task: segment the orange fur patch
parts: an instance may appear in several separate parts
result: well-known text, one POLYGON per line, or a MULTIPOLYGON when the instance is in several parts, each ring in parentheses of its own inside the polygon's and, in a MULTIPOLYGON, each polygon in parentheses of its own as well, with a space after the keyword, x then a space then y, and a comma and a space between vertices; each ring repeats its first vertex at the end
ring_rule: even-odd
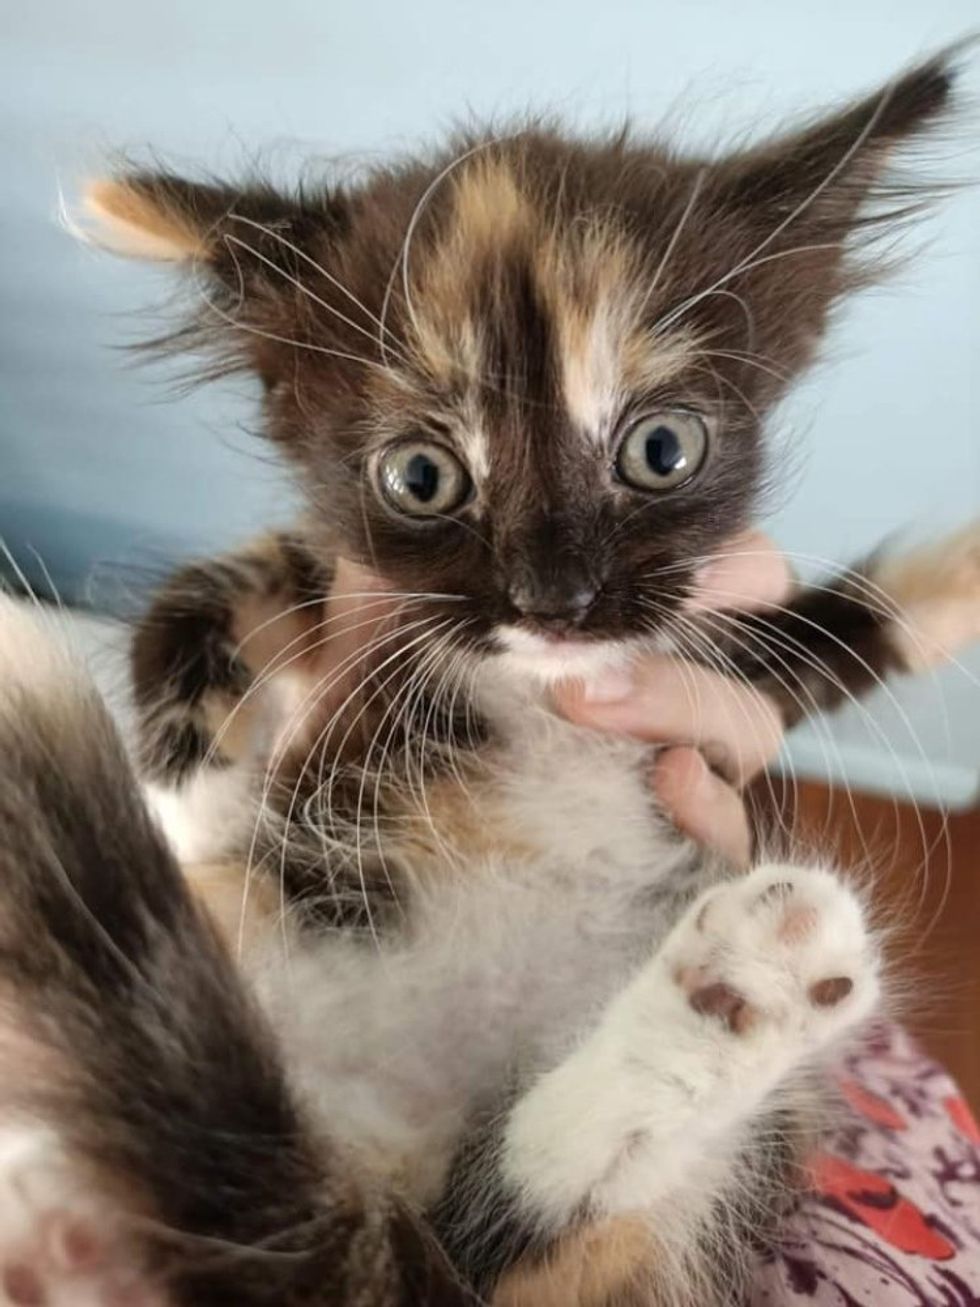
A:
POLYGON ((200 233, 186 217, 173 209, 155 202, 146 194, 122 181, 110 179, 92 181, 87 187, 83 199, 84 210, 94 224, 94 236, 98 243, 114 252, 125 256, 165 262, 178 262, 207 257, 208 251, 200 233))
POLYGON ((392 837, 386 841, 386 849, 417 880, 457 875, 461 857, 468 862, 481 857, 504 859, 513 864, 528 860, 540 852, 516 832, 508 833, 507 807, 492 781, 471 766, 462 783, 454 774, 425 782, 424 806, 415 788, 386 790, 385 809, 394 816, 392 837))
POLYGON ((892 625, 891 640, 909 671, 922 671, 949 661, 959 650, 980 637, 980 522, 974 522, 949 539, 901 558, 883 561, 871 574, 871 580, 901 612, 892 625))
POLYGON ((275 928, 278 936, 281 927, 280 905, 274 886, 266 877, 254 875, 247 879, 245 868, 239 862, 198 864, 182 868, 187 885, 210 919, 232 955, 237 957, 242 949, 249 950, 268 940, 275 928))
POLYGON ((519 1265, 504 1276, 492 1298, 493 1307, 606 1307, 613 1303, 625 1303, 630 1289, 640 1284, 649 1272, 655 1257, 656 1246, 649 1227, 637 1218, 621 1218, 587 1227, 561 1238, 545 1259, 532 1265, 519 1265))
MULTIPOLYGON (((466 162, 443 180, 453 191, 453 212, 445 233, 427 258, 413 260, 418 270, 410 294, 413 353, 427 373, 446 385, 458 374, 473 380, 481 374, 480 332, 472 313, 470 298, 473 269, 530 236, 536 220, 533 207, 519 186, 510 165, 503 160, 477 157, 466 162)), ((405 251, 410 272, 414 271, 411 250, 405 251)))
POLYGON ((639 255, 628 237, 610 221, 595 217, 586 222, 561 225, 536 197, 532 182, 523 177, 519 160, 476 156, 462 164, 442 182, 453 189, 452 219, 430 253, 416 247, 410 259, 412 349, 426 373, 444 385, 459 377, 476 382, 483 374, 481 330, 473 297, 474 279, 520 254, 532 270, 536 290, 557 328, 563 395, 573 421, 586 433, 601 434, 625 396, 665 384, 688 365, 696 342, 686 330, 664 339, 651 338, 642 325, 646 291, 639 255))
POLYGON ((525 192, 520 186, 510 163, 499 159, 476 156, 465 164, 454 180, 454 215, 452 243, 470 251, 509 244, 519 235, 526 232, 534 224, 534 210, 525 192))

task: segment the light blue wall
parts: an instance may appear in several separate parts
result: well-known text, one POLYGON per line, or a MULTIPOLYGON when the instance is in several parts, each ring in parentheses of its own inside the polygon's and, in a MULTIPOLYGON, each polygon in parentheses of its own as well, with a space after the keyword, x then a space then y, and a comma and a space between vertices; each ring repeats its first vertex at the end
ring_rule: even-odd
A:
MULTIPOLYGON (((168 157, 233 169, 258 144, 283 146, 289 158, 390 150, 432 134, 463 111, 497 115, 529 105, 554 107, 583 124, 616 120, 627 110, 642 125, 668 118, 694 143, 760 126, 883 81, 907 60, 964 33, 977 20, 977 0, 854 0, 817 5, 783 0, 565 0, 561 3, 343 0, 173 0, 165 5, 120 0, 4 5, 0 28, 0 531, 23 558, 28 543, 38 550, 61 586, 79 582, 110 559, 134 563, 239 537, 283 511, 283 491, 246 427, 251 412, 244 382, 169 402, 158 372, 135 371, 114 348, 146 327, 131 314, 166 293, 160 273, 110 260, 72 243, 55 221, 59 182, 69 196, 109 148, 154 146, 168 157)), ((777 427, 794 451, 796 493, 774 522, 783 544, 807 554, 847 559, 909 522, 928 529, 975 514, 980 503, 980 441, 974 373, 980 350, 980 191, 955 198, 928 227, 931 246, 893 287, 868 297, 846 315, 833 342, 834 360, 795 399, 777 427)), ((952 172, 977 176, 980 154, 975 148, 947 161, 952 172)), ((968 147, 980 140, 980 115, 963 135, 968 147)), ((968 81, 980 88, 980 53, 968 81)))

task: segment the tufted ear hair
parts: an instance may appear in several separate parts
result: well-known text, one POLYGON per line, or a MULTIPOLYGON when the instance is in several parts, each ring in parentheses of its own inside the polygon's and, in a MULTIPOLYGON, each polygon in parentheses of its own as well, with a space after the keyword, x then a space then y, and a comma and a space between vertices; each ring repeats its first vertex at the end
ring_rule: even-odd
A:
POLYGON ((897 150, 948 118, 955 76, 952 52, 944 52, 893 80, 874 93, 800 130, 733 157, 725 171, 729 202, 736 207, 765 208, 770 216, 824 227, 827 234, 845 235, 868 201, 913 200, 922 192, 888 181, 888 171, 897 150))
POLYGON ((770 357, 787 380, 811 359, 833 305, 851 291, 875 280, 890 266, 890 251, 875 253, 876 238, 893 236, 903 223, 948 188, 900 172, 901 155, 951 116, 957 47, 916 66, 872 94, 797 130, 721 160, 712 171, 708 187, 715 210, 725 217, 727 270, 667 314, 660 325, 669 325, 700 300, 703 304, 723 288, 731 303, 718 302, 718 314, 730 317, 729 330, 744 334, 746 306, 752 317, 753 349, 770 357))
POLYGON ((144 344, 153 352, 191 352, 207 360, 193 371, 202 379, 241 369, 255 370, 270 385, 282 369, 283 345, 306 346, 311 327, 303 313, 314 301, 295 292, 298 282, 326 260, 348 226, 346 197, 325 187, 288 194, 261 180, 237 187, 214 180, 191 180, 167 171, 131 171, 91 182, 84 191, 82 221, 75 224, 83 238, 124 256, 182 266, 205 282, 174 330, 144 344))
POLYGON ((164 174, 134 174, 130 176, 99 179, 88 183, 83 196, 84 234, 105 248, 124 256, 161 262, 183 262, 206 258, 210 231, 232 205, 231 197, 217 186, 193 184, 164 174))
POLYGON ((217 274, 239 275, 252 259, 281 265, 314 235, 324 238, 344 227, 345 206, 339 195, 324 188, 315 193, 289 195, 260 180, 238 187, 219 182, 191 180, 166 171, 131 171, 89 182, 83 194, 83 236, 120 255, 153 261, 209 265, 217 274))

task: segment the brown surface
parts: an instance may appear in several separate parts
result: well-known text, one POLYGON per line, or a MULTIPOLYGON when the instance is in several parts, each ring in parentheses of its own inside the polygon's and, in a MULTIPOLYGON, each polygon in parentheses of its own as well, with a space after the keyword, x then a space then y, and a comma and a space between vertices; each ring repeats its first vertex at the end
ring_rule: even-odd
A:
MULTIPOLYGON (((956 1078, 976 1110, 980 1111, 980 808, 950 815, 946 821, 937 809, 919 809, 870 796, 856 795, 814 784, 802 784, 795 801, 794 833, 810 848, 833 856, 871 884, 877 917, 890 933, 891 972, 896 976, 896 1009, 904 1021, 956 1078)), ((785 812, 793 812, 794 803, 786 798, 785 812)))

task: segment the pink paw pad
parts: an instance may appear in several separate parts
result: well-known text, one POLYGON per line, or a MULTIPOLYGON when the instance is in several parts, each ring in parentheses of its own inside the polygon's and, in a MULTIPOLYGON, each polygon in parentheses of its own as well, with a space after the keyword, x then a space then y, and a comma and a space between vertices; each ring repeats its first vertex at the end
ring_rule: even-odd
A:
POLYGON ((847 1001, 860 989, 862 1006, 871 1007, 876 991, 876 967, 856 898, 830 874, 787 867, 783 876, 761 869, 712 891, 678 930, 671 974, 693 1012, 715 1021, 734 1034, 745 1035, 767 1020, 793 1021, 802 1027, 828 1020, 836 1010, 855 1006, 847 1001))
POLYGON ((2 1280, 3 1289, 8 1301, 16 1307, 44 1307, 46 1295, 42 1278, 30 1265, 15 1262, 4 1270, 2 1280))

